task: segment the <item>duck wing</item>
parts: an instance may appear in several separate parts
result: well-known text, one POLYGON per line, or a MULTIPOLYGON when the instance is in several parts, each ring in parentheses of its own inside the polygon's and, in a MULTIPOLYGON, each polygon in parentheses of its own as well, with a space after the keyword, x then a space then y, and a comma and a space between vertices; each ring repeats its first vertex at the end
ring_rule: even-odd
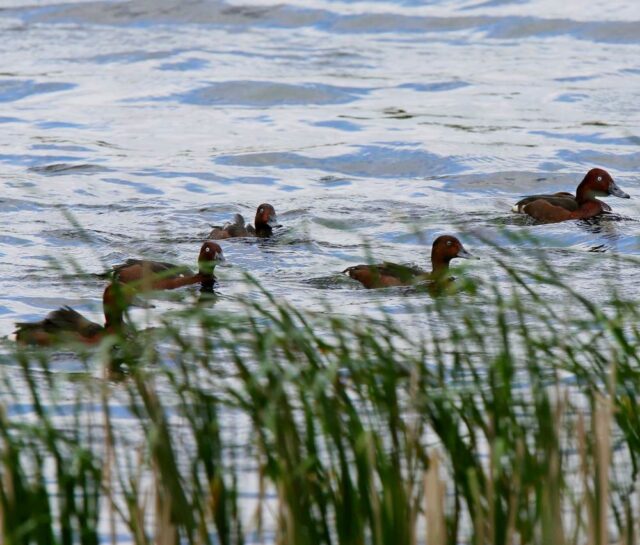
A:
POLYGON ((426 274, 423 270, 413 267, 387 262, 374 265, 359 265, 347 268, 343 272, 347 274, 352 278, 360 282, 367 288, 373 288, 397 286, 411 284, 418 277, 426 274))
POLYGON ((177 265, 172 263, 137 259, 129 259, 123 263, 113 267, 112 272, 114 279, 124 283, 139 281, 145 278, 154 277, 159 277, 165 279, 177 278, 193 274, 193 272, 189 267, 177 265))
POLYGON ((552 194, 546 194, 527 196, 516 203, 513 207, 512 211, 519 213, 524 213, 524 207, 536 201, 541 200, 545 201, 554 206, 562 208, 570 212, 578 209, 578 204, 573 194, 563 192, 552 194))
POLYGON ((410 282, 419 276, 429 274, 417 267, 389 262, 385 262, 377 266, 381 273, 388 276, 394 276, 406 282, 410 282))
POLYGON ((84 337, 92 337, 103 331, 103 326, 89 320, 69 306, 65 306, 49 313, 43 321, 44 330, 51 334, 69 332, 77 333, 84 337))
POLYGON ((214 240, 238 237, 247 236, 247 227, 251 226, 245 226, 245 220, 241 214, 235 214, 232 222, 228 222, 221 226, 214 226, 208 238, 214 240))
POLYGON ((545 199, 538 199, 528 203, 523 207, 522 212, 543 223, 553 223, 565 221, 573 218, 572 212, 560 206, 556 206, 545 199))
POLYGON ((90 339, 101 333, 104 328, 100 325, 87 319, 70 307, 66 306, 51 312, 42 320, 37 322, 17 323, 15 333, 17 342, 24 344, 39 345, 50 345, 58 341, 63 337, 70 334, 73 336, 78 335, 83 338, 90 339))

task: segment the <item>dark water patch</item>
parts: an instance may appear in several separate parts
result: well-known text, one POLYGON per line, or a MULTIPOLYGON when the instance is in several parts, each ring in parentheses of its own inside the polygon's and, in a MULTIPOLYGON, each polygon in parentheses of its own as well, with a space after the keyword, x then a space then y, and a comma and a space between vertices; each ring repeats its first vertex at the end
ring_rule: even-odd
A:
POLYGON ((118 178, 102 178, 102 181, 106 183, 111 184, 129 187, 135 190, 136 192, 147 195, 164 195, 164 192, 161 190, 144 183, 135 182, 118 178))
POLYGON ((470 86, 470 84, 463 81, 445 81, 443 82, 436 82, 427 84, 413 83, 406 83, 398 86, 398 88, 405 89, 411 89, 420 92, 441 92, 454 90, 470 86))
POLYGON ((391 108, 387 108, 383 111, 384 117, 388 118, 399 119, 411 119, 415 116, 407 112, 403 109, 394 107, 389 107, 391 108))
POLYGON ((546 171, 550 172, 559 171, 567 167, 562 162, 556 161, 544 161, 539 164, 540 171, 546 171))
POLYGON ((307 286, 317 289, 348 289, 350 290, 355 288, 362 287, 361 285, 342 273, 336 273, 336 274, 319 277, 301 279, 301 283, 307 286))
POLYGON ((331 120, 329 121, 324 121, 316 122, 311 124, 312 126, 333 128, 342 131, 353 132, 362 131, 362 126, 358 124, 352 123, 348 121, 336 120, 331 120))
POLYGON ((541 38, 566 35, 576 38, 595 42, 614 43, 636 43, 640 42, 640 36, 637 31, 640 21, 577 21, 569 19, 553 19, 529 17, 516 17, 512 16, 498 19, 485 27, 489 37, 501 39, 513 39, 537 37, 541 38))
POLYGON ((421 33, 425 32, 436 33, 454 32, 475 29, 496 20, 496 18, 477 16, 450 17, 410 16, 393 13, 364 13, 360 14, 339 16, 319 23, 319 27, 328 30, 345 33, 386 33, 390 32, 397 33, 421 33))
POLYGON ((563 93, 554 99, 555 101, 560 102, 566 102, 568 103, 579 102, 589 98, 589 95, 582 93, 563 93))
POLYGON ((19 199, 4 197, 0 198, 0 212, 10 212, 25 211, 37 213, 52 207, 50 204, 24 199, 19 199))
POLYGON ((282 4, 273 6, 260 7, 248 6, 233 6, 223 2, 213 2, 198 0, 185 3, 181 0, 134 0, 125 3, 121 2, 100 1, 78 4, 61 4, 44 8, 34 8, 24 9, 16 8, 5 10, 8 15, 32 22, 61 22, 90 23, 104 25, 132 25, 139 26, 155 24, 204 24, 214 26, 225 26, 240 27, 261 25, 268 26, 294 27, 315 25, 323 21, 328 22, 336 15, 323 10, 298 8, 282 4))
POLYGON ((322 240, 320 241, 310 241, 321 249, 327 249, 329 254, 334 257, 343 259, 346 261, 354 259, 351 250, 355 250, 362 251, 362 243, 360 242, 349 243, 343 242, 341 243, 328 240, 322 240), (341 250, 349 250, 346 252, 341 250))
POLYGON ((185 3, 180 0, 132 0, 125 3, 119 2, 101 1, 79 4, 61 4, 44 8, 12 8, 5 11, 6 15, 33 22, 61 22, 90 23, 102 25, 203 24, 219 27, 231 27, 252 29, 258 26, 288 28, 314 27, 335 33, 432 33, 442 37, 448 32, 473 31, 483 30, 489 38, 511 40, 536 37, 542 38, 564 35, 596 42, 621 43, 638 43, 640 39, 638 32, 639 21, 579 21, 568 19, 539 18, 530 16, 451 16, 445 17, 409 15, 394 13, 362 13, 343 15, 325 9, 303 8, 285 4, 261 7, 245 6, 232 6, 223 2, 196 1, 185 3))
POLYGON ((570 76, 564 77, 554 78, 554 81, 561 82, 574 82, 587 81, 592 80, 597 78, 598 76, 593 75, 591 76, 570 76))
MULTIPOLYGON (((86 244, 91 244, 102 245, 108 247, 111 245, 121 243, 129 243, 133 238, 126 233, 115 233, 94 228, 69 228, 52 229, 48 229, 40 235, 44 239, 56 243, 62 241, 66 243, 71 243, 75 246, 86 244)), ((84 273, 79 274, 84 275, 84 273)))
POLYGON ((450 157, 445 158, 423 150, 394 148, 375 145, 358 147, 356 152, 342 155, 322 158, 305 156, 297 153, 287 152, 253 153, 249 154, 217 157, 216 163, 227 165, 250 167, 263 167, 267 166, 288 169, 300 168, 339 173, 350 176, 382 178, 431 176, 441 174, 448 174, 462 171, 463 167, 450 157))
POLYGON ((120 203, 116 202, 111 202, 107 204, 102 202, 90 203, 92 202, 78 203, 74 203, 74 209, 89 211, 97 215, 106 214, 117 212, 128 212, 137 211, 141 212, 157 210, 158 206, 154 204, 150 204, 147 199, 133 197, 120 203))
POLYGON ((112 149, 118 150, 123 149, 118 146, 114 144, 101 140, 97 140, 95 143, 96 146, 112 149))
POLYGON ((54 175, 75 174, 89 174, 109 172, 112 170, 108 168, 98 165, 84 163, 82 164, 58 163, 35 166, 29 168, 30 171, 40 174, 54 176, 54 175))
POLYGON ((215 83, 198 89, 159 100, 176 100, 183 103, 203 106, 236 105, 252 107, 261 107, 283 105, 311 105, 342 104, 354 101, 371 90, 369 89, 340 87, 316 83, 310 83, 297 85, 263 81, 228 81, 215 83))
MULTIPOLYGON (((102 64, 119 63, 130 64, 149 60, 164 59, 169 58, 184 52, 182 49, 171 49, 173 50, 152 51, 138 50, 104 54, 97 55, 86 59, 82 59, 83 62, 88 62, 94 64, 102 64)), ((77 57, 70 60, 78 62, 77 57)))
POLYGON ((87 128, 87 125, 80 124, 76 123, 56 121, 37 122, 36 126, 41 129, 76 129, 82 129, 87 128))
MULTIPOLYGON (((209 182, 213 182, 224 185, 249 184, 268 186, 272 186, 279 182, 277 178, 265 176, 241 176, 225 177, 205 172, 173 171, 167 171, 155 169, 147 169, 134 173, 139 176, 170 179, 188 178, 209 182)), ((205 187, 199 184, 195 184, 199 187, 205 187)))
POLYGON ((479 195, 499 194, 508 192, 520 197, 527 194, 550 192, 565 190, 574 190, 584 175, 577 175, 557 174, 549 172, 505 171, 497 171, 488 173, 449 175, 439 177, 438 181, 442 184, 442 190, 457 193, 472 192, 479 195))
POLYGON ((352 184, 351 180, 347 178, 330 175, 320 177, 317 184, 326 187, 333 187, 348 186, 352 184))
POLYGON ((0 235, 0 244, 11 246, 30 246, 34 244, 31 240, 26 239, 9 235, 0 235))
POLYGON ((185 59, 184 61, 180 61, 172 63, 165 63, 159 66, 158 69, 166 71, 184 71, 199 70, 205 68, 209 66, 209 62, 202 59, 192 58, 190 59, 185 59))
POLYGON ((38 83, 32 80, 0 80, 0 102, 11 102, 19 100, 32 95, 57 92, 69 90, 77 86, 75 84, 67 83, 50 82, 44 83, 38 83))
POLYGON ((193 183, 188 183, 183 186, 185 190, 186 190, 193 193, 206 193, 207 191, 205 187, 199 184, 193 183))
POLYGON ((618 126, 617 124, 604 122, 605 121, 586 121, 581 123, 582 126, 586 126, 607 127, 613 127, 618 126))
POLYGON ((469 5, 461 7, 461 11, 470 10, 474 10, 479 8, 490 7, 494 7, 525 4, 529 3, 529 0, 489 0, 476 3, 478 4, 473 3, 469 5))
POLYGON ((567 150, 560 150, 556 153, 557 157, 566 162, 582 165, 585 171, 592 167, 597 166, 607 169, 619 170, 637 174, 640 163, 640 152, 636 152, 625 154, 613 154, 591 149, 586 149, 581 151, 567 150))
POLYGON ((170 179, 185 178, 191 178, 204 181, 213 182, 226 182, 225 178, 211 173, 203 172, 177 171, 154 169, 156 168, 149 168, 137 171, 134 173, 139 176, 170 179))
MULTIPOLYGON (((502 131, 506 130, 504 126, 485 126, 479 125, 473 126, 469 125, 465 125, 458 123, 444 123, 443 126, 453 129, 469 133, 488 133, 502 131)), ((523 147, 535 147, 532 145, 522 144, 523 147)))
POLYGON ((279 189, 284 191, 287 192, 291 192, 298 191, 304 189, 303 187, 291 185, 292 184, 280 184, 279 189))
POLYGON ((31 146, 32 150, 60 151, 71 152, 90 152, 90 149, 82 146, 70 145, 43 144, 36 144, 31 146))
POLYGON ((241 184, 252 185, 268 186, 272 186, 277 185, 278 179, 270 177, 264 176, 241 176, 239 177, 234 177, 226 179, 224 183, 231 185, 241 184))
POLYGON ((65 163, 63 162, 82 160, 82 157, 70 156, 53 156, 45 155, 47 156, 20 154, 0 154, 0 162, 28 167, 33 167, 44 166, 48 164, 65 163))
POLYGON ((596 144, 622 146, 636 146, 640 145, 640 137, 631 135, 624 137, 613 138, 609 137, 605 137, 600 133, 583 134, 575 133, 557 133, 549 131, 544 131, 536 130, 529 133, 557 139, 575 141, 573 142, 596 144))

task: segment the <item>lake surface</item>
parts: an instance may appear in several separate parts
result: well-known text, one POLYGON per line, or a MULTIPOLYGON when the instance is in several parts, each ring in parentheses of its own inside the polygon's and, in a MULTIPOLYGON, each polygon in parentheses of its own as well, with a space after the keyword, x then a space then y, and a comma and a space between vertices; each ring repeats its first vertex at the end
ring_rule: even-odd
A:
MULTIPOLYGON (((99 321, 102 282, 61 276, 50 262, 76 262, 86 271, 97 272, 128 257, 146 256, 192 264, 211 224, 221 224, 238 211, 250 220, 260 202, 274 203, 283 227, 272 242, 231 241, 222 243, 231 267, 220 272, 222 294, 231 295, 241 288, 242 271, 250 271, 271 290, 303 307, 333 297, 347 311, 380 304, 381 296, 340 278, 340 271, 371 256, 427 266, 431 241, 438 233, 458 233, 469 249, 484 257, 467 274, 487 275, 496 250, 464 233, 479 233, 503 246, 512 245, 498 229, 544 235, 553 261, 575 282, 591 290, 594 272, 573 265, 591 250, 599 251, 593 268, 611 267, 613 253, 638 254, 640 143, 640 4, 625 1, 580 3, 543 1, 357 2, 312 0, 297 3, 140 0, 129 2, 4 2, 0 17, 2 72, 0 76, 0 178, 3 190, 0 204, 5 227, 0 242, 1 299, 0 334, 11 334, 14 321, 35 319, 63 303, 93 310, 99 321), (510 206, 522 193, 572 190, 592 166, 607 168, 632 200, 608 199, 618 216, 601 222, 535 226, 510 214, 510 206), (72 214, 85 232, 72 225, 64 212, 72 214)), ((402 306, 403 294, 384 293, 387 308, 402 306)), ((634 290, 636 271, 622 271, 621 283, 634 290)))
MULTIPOLYGON (((234 295, 246 292, 242 272, 252 272, 270 291, 302 308, 316 308, 328 300, 354 316, 383 307, 415 326, 422 318, 406 310, 407 294, 401 290, 367 291, 339 274, 345 267, 375 258, 428 266, 431 241, 441 233, 456 233, 481 260, 468 264, 463 275, 505 280, 495 261, 506 247, 516 265, 531 261, 531 249, 510 241, 509 233, 543 235, 546 254, 575 288, 597 299, 607 295, 612 275, 622 292, 635 295, 640 265, 619 266, 615 256, 640 253, 640 2, 618 0, 586 2, 539 0, 368 1, 324 0, 231 2, 162 0, 72 2, 0 0, 0 207, 4 228, 0 240, 0 336, 11 336, 14 322, 34 320, 67 303, 100 322, 103 281, 78 277, 72 263, 93 274, 129 257, 143 256, 194 265, 201 242, 213 226, 240 212, 250 221, 261 201, 275 205, 282 227, 271 241, 222 241, 230 266, 219 271, 221 299, 215 309, 234 310, 234 295), (632 200, 607 199, 617 214, 598 221, 537 226, 509 212, 520 195, 537 192, 573 191, 588 169, 595 166, 606 168, 632 200)), ((181 306, 178 300, 157 302, 154 313, 181 306)))

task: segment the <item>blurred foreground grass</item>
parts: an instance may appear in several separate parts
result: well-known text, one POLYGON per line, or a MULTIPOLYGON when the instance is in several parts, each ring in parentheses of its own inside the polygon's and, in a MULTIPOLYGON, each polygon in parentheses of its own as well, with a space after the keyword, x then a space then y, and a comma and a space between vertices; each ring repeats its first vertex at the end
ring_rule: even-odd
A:
POLYGON ((417 309, 434 325, 416 336, 391 315, 379 320, 349 319, 328 308, 325 312, 303 312, 263 292, 239 302, 244 312, 231 315, 200 305, 162 317, 162 326, 126 341, 117 338, 100 345, 98 359, 111 360, 114 342, 129 371, 121 382, 95 376, 95 354, 79 354, 90 372, 77 375, 72 386, 68 375, 52 371, 52 353, 12 349, 0 370, 4 390, 0 410, 0 520, 3 544, 187 543, 206 544, 274 543, 286 545, 333 544, 579 544, 638 544, 638 491, 636 485, 640 448, 638 306, 611 290, 606 304, 597 305, 565 284, 548 263, 534 271, 501 265, 509 281, 500 285, 476 282, 472 289, 444 297, 426 297, 417 309), (562 298, 562 312, 549 299, 562 298))

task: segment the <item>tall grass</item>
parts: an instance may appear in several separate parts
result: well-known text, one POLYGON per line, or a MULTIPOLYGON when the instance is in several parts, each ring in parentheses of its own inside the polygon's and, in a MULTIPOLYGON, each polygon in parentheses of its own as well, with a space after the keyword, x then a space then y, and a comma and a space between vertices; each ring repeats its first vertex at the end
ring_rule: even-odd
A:
MULTIPOLYGON (((636 305, 612 291, 606 305, 597 305, 563 282, 553 267, 544 263, 534 271, 502 265, 506 283, 476 283, 461 293, 425 298, 415 309, 429 325, 416 333, 395 318, 353 320, 331 310, 312 312, 295 309, 253 283, 252 296, 238 302, 243 311, 230 316, 201 303, 163 317, 161 326, 145 334, 104 344, 99 355, 107 366, 116 350, 127 365, 127 378, 116 382, 90 371, 70 381, 69 375, 52 371, 50 355, 23 350, 8 355, 1 372, 5 383, 0 416, 0 523, 4 543, 96 543, 102 539, 148 543, 238 544, 247 543, 371 545, 406 544, 625 544, 638 544, 636 481, 640 459, 638 316, 636 305), (550 303, 550 295, 564 299, 564 310, 550 303)), ((89 371, 96 361, 83 354, 89 371)))

